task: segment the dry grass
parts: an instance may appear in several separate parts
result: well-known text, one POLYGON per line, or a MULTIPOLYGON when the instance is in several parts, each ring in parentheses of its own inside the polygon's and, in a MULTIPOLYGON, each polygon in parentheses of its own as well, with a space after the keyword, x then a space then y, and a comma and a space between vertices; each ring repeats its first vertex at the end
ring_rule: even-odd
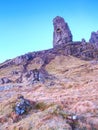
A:
POLYGON ((60 75, 65 72, 71 69, 73 69, 78 68, 81 64, 84 65, 88 63, 85 61, 79 60, 78 58, 74 58, 70 56, 68 57, 61 55, 63 56, 56 56, 56 58, 51 61, 46 67, 46 69, 50 74, 59 75, 60 75))
POLYGON ((42 67, 43 62, 41 58, 37 57, 38 58, 34 58, 27 67, 28 70, 39 69, 40 69, 41 65, 42 67))
POLYGON ((0 70, 0 78, 3 77, 7 76, 5 75, 10 76, 12 71, 21 71, 21 66, 16 66, 14 65, 10 67, 11 66, 9 66, 5 68, 0 70))
MULTIPOLYGON (((49 86, 50 82, 51 83, 50 79, 47 83, 47 80, 44 84, 42 83, 38 83, 30 85, 28 84, 24 81, 23 86, 22 88, 13 88, 13 91, 9 90, 5 92, 0 92, 0 95, 2 100, 0 103, 0 116, 9 114, 11 112, 15 102, 14 101, 16 93, 20 93, 25 96, 24 97, 36 102, 34 109, 28 113, 25 118, 22 118, 19 122, 15 123, 10 123, 9 127, 8 125, 9 130, 17 130, 21 129, 26 130, 35 130, 38 128, 37 130, 51 130, 54 128, 55 130, 61 125, 62 127, 59 128, 63 129, 64 124, 66 124, 66 119, 69 115, 69 113, 84 114, 94 115, 98 115, 98 84, 98 64, 93 65, 86 61, 80 60, 80 59, 69 56, 68 57, 61 55, 63 56, 56 56, 56 58, 51 61, 46 67, 46 70, 57 78, 53 80, 54 84, 55 85, 49 86), (7 93, 12 94, 8 100, 4 100, 8 98, 6 98, 7 93), (53 126, 50 125, 53 124, 53 126)), ((1 78, 3 76, 10 76, 11 71, 16 70, 21 70, 22 66, 11 66, 13 67, 8 67, 4 69, 1 69, 0 74, 1 78)), ((28 70, 35 69, 33 68, 37 68, 39 69, 42 64, 42 62, 40 58, 35 58, 28 66, 28 70)), ((13 75, 12 79, 16 79, 13 75)), ((4 129, 0 126, 2 130, 7 130, 5 129, 4 129)), ((6 126, 6 124, 3 125, 6 126)))
POLYGON ((13 110, 14 105, 15 107, 16 98, 12 99, 11 99, 4 102, 0 104, 0 115, 6 115, 10 114, 13 110))

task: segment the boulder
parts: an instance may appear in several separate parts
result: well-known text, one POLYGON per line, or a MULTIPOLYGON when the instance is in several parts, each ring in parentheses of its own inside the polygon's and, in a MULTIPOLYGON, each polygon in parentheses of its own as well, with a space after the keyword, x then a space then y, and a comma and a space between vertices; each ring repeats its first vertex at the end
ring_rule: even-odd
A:
POLYGON ((68 25, 62 17, 58 16, 54 18, 53 21, 54 30, 53 37, 53 47, 57 46, 55 45, 64 44, 70 42, 72 42, 72 35, 68 25))
POLYGON ((18 102, 16 103, 15 110, 14 110, 17 115, 22 115, 28 112, 29 112, 30 108, 31 110, 31 105, 29 100, 25 99, 21 94, 18 98, 18 102))

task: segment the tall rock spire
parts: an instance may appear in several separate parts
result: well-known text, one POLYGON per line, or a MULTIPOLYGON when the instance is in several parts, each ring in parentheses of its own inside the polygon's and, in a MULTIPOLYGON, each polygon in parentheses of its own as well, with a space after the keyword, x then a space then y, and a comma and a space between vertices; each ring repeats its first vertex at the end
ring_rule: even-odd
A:
POLYGON ((53 35, 53 47, 55 47, 57 45, 61 44, 65 44, 72 41, 72 35, 68 25, 62 17, 58 16, 54 18, 53 21, 54 30, 53 35))

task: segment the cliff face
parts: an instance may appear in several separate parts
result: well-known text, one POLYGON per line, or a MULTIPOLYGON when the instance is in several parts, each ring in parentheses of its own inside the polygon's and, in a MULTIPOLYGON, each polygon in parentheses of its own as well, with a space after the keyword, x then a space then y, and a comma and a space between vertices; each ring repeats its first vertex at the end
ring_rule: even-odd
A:
MULTIPOLYGON (((4 63, 0 64, 0 130, 85 130, 98 130, 98 71, 98 50, 96 46, 92 44, 88 43, 84 40, 81 42, 72 42, 72 38, 68 43, 68 41, 63 43, 61 38, 60 44, 58 43, 54 45, 54 48, 47 50, 37 52, 33 52, 25 54, 26 55, 19 56, 13 59, 5 61, 4 63), (30 101, 31 108, 27 112, 22 115, 18 115, 15 113, 15 109, 16 103, 18 99, 17 98, 20 94, 30 101)), ((61 30, 57 30, 57 34, 61 30)), ((64 38, 66 36, 64 32, 64 38)))

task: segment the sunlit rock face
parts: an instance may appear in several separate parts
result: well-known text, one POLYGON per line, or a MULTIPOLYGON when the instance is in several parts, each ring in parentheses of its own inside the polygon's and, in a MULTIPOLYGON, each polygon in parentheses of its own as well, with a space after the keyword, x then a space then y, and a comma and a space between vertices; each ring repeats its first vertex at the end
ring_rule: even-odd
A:
POLYGON ((58 16, 54 18, 53 21, 54 30, 53 35, 53 47, 57 46, 55 45, 64 44, 72 41, 72 35, 68 25, 62 17, 58 16))
POLYGON ((98 44, 98 30, 97 32, 93 32, 92 31, 91 36, 89 40, 90 43, 96 43, 97 42, 98 44))
POLYGON ((97 32, 92 32, 91 34, 91 38, 90 36, 89 42, 95 46, 97 49, 98 47, 98 30, 97 32))

